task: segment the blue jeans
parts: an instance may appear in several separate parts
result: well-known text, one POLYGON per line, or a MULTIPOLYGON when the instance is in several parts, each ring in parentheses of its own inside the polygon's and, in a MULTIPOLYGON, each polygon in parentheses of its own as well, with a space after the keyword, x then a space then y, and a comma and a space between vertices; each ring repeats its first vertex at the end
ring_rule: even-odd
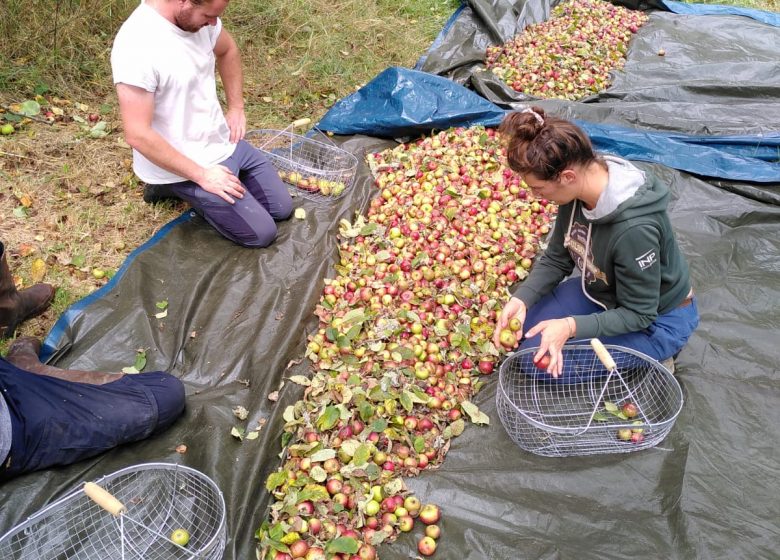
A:
MULTIPOLYGON (((623 346, 643 353, 659 361, 675 356, 683 348, 698 325, 699 317, 695 296, 689 305, 678 307, 656 318, 654 322, 644 330, 620 335, 599 337, 604 344, 623 346)), ((543 320, 556 319, 574 315, 587 315, 604 311, 603 309, 591 301, 583 294, 579 276, 563 282, 528 310, 523 329, 526 331, 543 320)), ((521 341, 520 350, 540 345, 541 334, 521 341)))
POLYGON ((235 204, 231 204, 216 195, 208 192, 192 181, 187 181, 165 185, 155 185, 156 192, 163 196, 183 199, 188 203, 225 237, 242 246, 258 248, 268 246, 276 239, 277 231, 275 221, 288 219, 292 212, 292 199, 286 187, 273 166, 263 154, 245 141, 241 140, 237 144, 234 153, 226 160, 220 163, 237 176, 246 190, 243 198, 235 200, 235 204))
POLYGON ((22 473, 75 462, 98 454, 121 444, 141 440, 170 426, 183 412, 185 404, 184 387, 180 380, 165 372, 150 372, 124 376, 115 381, 101 385, 78 383, 27 372, 0 358, 0 388, 10 411, 12 442, 8 456, 0 467, 0 480, 22 473))

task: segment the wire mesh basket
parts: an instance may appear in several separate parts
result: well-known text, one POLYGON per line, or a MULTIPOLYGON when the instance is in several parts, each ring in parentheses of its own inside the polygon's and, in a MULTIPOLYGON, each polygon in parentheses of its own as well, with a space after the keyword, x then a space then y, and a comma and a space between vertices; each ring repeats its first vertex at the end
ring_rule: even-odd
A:
POLYGON ((223 557, 226 541, 226 515, 223 495, 214 482, 202 473, 184 466, 161 463, 150 463, 128 467, 79 488, 36 513, 0 538, 0 557, 4 560, 128 560, 132 559, 159 560, 197 559, 218 560, 223 557))
POLYGON ((321 134, 326 141, 322 141, 297 134, 292 131, 296 127, 309 122, 308 119, 300 119, 283 130, 269 129, 258 129, 246 133, 245 140, 263 152, 274 166, 283 181, 292 187, 294 192, 308 199, 318 202, 329 202, 342 197, 352 186, 356 178, 358 160, 356 156, 338 147, 328 139, 326 135, 321 134))
POLYGON ((664 366, 644 354, 619 346, 601 346, 606 353, 606 365, 590 345, 568 345, 563 347, 564 375, 557 379, 536 368, 532 360, 538 348, 526 349, 510 356, 500 365, 496 404, 500 419, 509 436, 523 449, 538 455, 554 457, 632 452, 655 446, 667 436, 682 408, 683 396, 679 383, 664 366))

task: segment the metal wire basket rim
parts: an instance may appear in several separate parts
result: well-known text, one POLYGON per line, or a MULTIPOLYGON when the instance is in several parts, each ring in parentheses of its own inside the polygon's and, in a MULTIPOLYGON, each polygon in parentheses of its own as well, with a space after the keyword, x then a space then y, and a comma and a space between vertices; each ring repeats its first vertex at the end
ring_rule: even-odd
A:
MULTIPOLYGON (((333 143, 328 143, 309 137, 288 131, 272 129, 256 129, 246 133, 244 137, 259 136, 266 134, 275 134, 269 141, 281 136, 286 136, 299 141, 304 141, 312 143, 331 151, 338 151, 340 156, 342 154, 350 160, 352 164, 356 165, 359 161, 355 155, 333 143)), ((264 145, 257 148, 272 154, 271 150, 266 150, 264 145)), ((350 166, 343 169, 346 170, 350 169, 350 166)), ((336 168, 332 171, 338 171, 336 168)))
MULTIPOLYGON (((202 472, 186 466, 172 463, 144 463, 130 466, 101 477, 93 482, 99 485, 103 482, 112 480, 125 474, 136 473, 140 471, 156 470, 171 471, 181 471, 192 474, 208 483, 216 491, 222 513, 219 526, 212 537, 200 549, 208 550, 220 536, 226 524, 226 508, 223 494, 214 481, 202 472)), ((0 537, 1 544, 6 538, 17 534, 36 522, 55 508, 79 495, 83 495, 83 483, 67 494, 36 512, 23 521, 17 524, 0 537)))
MULTIPOLYGON (((623 428, 644 429, 653 428, 661 428, 674 422, 680 414, 684 405, 684 398, 680 382, 662 364, 653 358, 641 352, 625 347, 617 345, 604 345, 608 349, 627 353, 643 359, 658 366, 665 379, 669 382, 677 397, 678 406, 670 417, 660 422, 655 423, 629 424, 622 424, 611 423, 604 425, 591 425, 586 429, 606 428, 610 429, 623 428)), ((516 360, 520 356, 538 352, 539 347, 532 347, 510 355, 502 363, 499 370, 498 390, 509 406, 522 416, 530 423, 547 431, 551 431, 562 434, 577 434, 585 431, 582 427, 566 428, 551 426, 540 422, 529 416, 531 412, 518 407, 509 396, 504 386, 505 378, 508 374, 506 370, 510 361, 516 360)), ((575 344, 566 344, 563 350, 593 350, 589 344, 575 344)), ((552 381, 541 382, 555 384, 568 384, 564 381, 552 381)), ((605 384, 612 380, 612 375, 604 375, 605 384)), ((569 384, 578 384, 585 383, 584 381, 577 381, 569 384)), ((615 371, 619 379, 623 379, 619 372, 615 371)))

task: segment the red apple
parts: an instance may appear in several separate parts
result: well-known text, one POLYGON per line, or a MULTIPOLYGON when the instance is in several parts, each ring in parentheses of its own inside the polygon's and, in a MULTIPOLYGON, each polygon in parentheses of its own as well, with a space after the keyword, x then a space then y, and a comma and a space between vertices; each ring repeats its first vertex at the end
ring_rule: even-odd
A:
POLYGON ((440 519, 441 515, 439 507, 433 504, 426 504, 421 508, 420 512, 419 517, 422 522, 427 525, 431 525, 437 523, 440 519))
POLYGON ((424 536, 418 543, 418 551, 421 555, 426 556, 430 556, 434 554, 436 550, 437 545, 435 540, 428 536, 424 536))

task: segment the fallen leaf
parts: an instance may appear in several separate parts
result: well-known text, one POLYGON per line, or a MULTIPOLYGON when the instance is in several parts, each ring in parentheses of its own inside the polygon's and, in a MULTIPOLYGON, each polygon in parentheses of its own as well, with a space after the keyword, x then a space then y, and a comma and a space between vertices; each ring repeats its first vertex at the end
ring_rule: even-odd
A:
POLYGON ((19 247, 19 254, 23 257, 27 257, 33 254, 37 251, 37 246, 27 243, 22 243, 19 247))
POLYGON ((193 330, 190 334, 190 338, 196 338, 198 335, 197 331, 193 330))
POLYGON ((245 433, 245 430, 242 428, 238 428, 234 426, 230 431, 230 435, 240 440, 241 441, 243 441, 245 433))
POLYGON ((297 219, 302 220, 306 218, 306 212, 304 208, 299 207, 295 209, 294 213, 294 217, 297 219))
POLYGON ((253 440, 258 438, 259 436, 259 432, 257 431, 251 431, 246 434, 245 438, 248 440, 253 440))
POLYGON ((32 206, 33 202, 32 198, 28 193, 27 195, 26 193, 19 196, 18 199, 21 205, 26 208, 30 208, 32 206))
POLYGON ((244 407, 239 405, 232 409, 233 414, 239 419, 241 420, 245 420, 248 416, 248 410, 244 407))
POLYGON ((279 396, 279 391, 274 391, 268 395, 268 399, 273 402, 275 402, 278 400, 279 396))
POLYGON ((160 312, 155 314, 155 318, 160 319, 166 318, 168 314, 167 308, 166 310, 160 312))
POLYGON ((187 446, 183 444, 179 444, 175 449, 176 452, 180 454, 185 454, 187 451, 187 446))
POLYGON ((266 96, 265 96, 261 98, 263 102, 270 103, 273 101, 272 97, 266 96))
POLYGON ((47 268, 45 262, 39 258, 34 261, 31 266, 31 278, 34 283, 38 283, 42 281, 46 273, 47 268))

